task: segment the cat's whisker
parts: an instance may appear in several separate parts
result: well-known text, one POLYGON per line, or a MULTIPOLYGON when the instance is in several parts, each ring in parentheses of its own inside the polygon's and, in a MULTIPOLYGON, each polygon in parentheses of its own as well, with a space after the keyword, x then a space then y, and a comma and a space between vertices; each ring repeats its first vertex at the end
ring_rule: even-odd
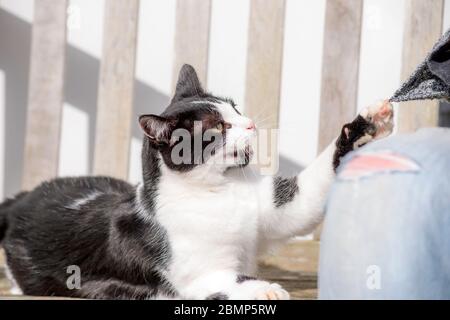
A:
POLYGON ((275 114, 265 115, 265 116, 263 114, 259 114, 254 117, 253 120, 256 124, 260 124, 264 122, 265 121, 274 119, 276 116, 275 114), (261 116, 263 116, 265 117, 261 118, 261 116))
POLYGON ((276 117, 278 115, 273 114, 263 115, 262 114, 260 115, 265 117, 260 118, 262 117, 256 117, 257 122, 258 121, 262 121, 266 119, 271 119, 276 117))
POLYGON ((246 175, 243 167, 241 165, 240 168, 244 177, 245 181, 248 182, 249 182, 249 181, 246 175))
POLYGON ((274 123, 269 121, 265 121, 267 122, 262 122, 256 123, 256 125, 259 131, 261 129, 266 129, 273 128, 274 126, 276 127, 274 123))
POLYGON ((258 176, 254 171, 254 167, 253 169, 250 165, 249 168, 249 169, 252 174, 253 174, 256 179, 258 178, 258 176))

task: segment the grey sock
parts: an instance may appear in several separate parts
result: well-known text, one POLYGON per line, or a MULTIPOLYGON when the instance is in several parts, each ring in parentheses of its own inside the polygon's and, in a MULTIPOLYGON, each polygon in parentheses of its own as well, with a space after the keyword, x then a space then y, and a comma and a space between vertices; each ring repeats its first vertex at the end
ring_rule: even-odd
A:
POLYGON ((396 102, 412 100, 433 99, 445 99, 450 100, 450 31, 449 29, 439 41, 438 41, 424 61, 417 68, 407 81, 403 83, 401 87, 394 94, 389 101, 396 102))

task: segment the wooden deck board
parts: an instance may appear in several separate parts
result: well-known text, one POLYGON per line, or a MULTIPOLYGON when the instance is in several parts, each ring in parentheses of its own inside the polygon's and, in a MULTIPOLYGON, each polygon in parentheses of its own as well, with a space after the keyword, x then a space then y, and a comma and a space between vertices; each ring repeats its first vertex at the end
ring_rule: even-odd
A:
POLYGON ((317 299, 317 274, 318 264, 319 242, 315 241, 296 241, 290 243, 283 247, 273 255, 266 256, 260 263, 259 278, 269 280, 278 283, 291 293, 291 299, 317 299))
MULTIPOLYGON (((259 278, 267 280, 277 282, 290 292, 292 299, 316 299, 317 295, 317 274, 319 242, 313 241, 296 241, 288 244, 279 250, 276 254, 267 256, 262 259, 260 265, 259 278)), ((4 257, 3 252, 0 248, 0 298, 16 299, 33 298, 21 296, 13 297, 9 296, 9 281, 6 279, 4 265, 4 257)))

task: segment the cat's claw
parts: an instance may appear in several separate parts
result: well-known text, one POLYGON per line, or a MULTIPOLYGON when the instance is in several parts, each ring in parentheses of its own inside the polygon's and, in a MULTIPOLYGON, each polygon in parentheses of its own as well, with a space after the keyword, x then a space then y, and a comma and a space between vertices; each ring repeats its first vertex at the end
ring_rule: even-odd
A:
POLYGON ((375 132, 373 136, 374 139, 379 139, 387 136, 392 133, 394 125, 393 116, 393 105, 387 100, 383 100, 385 101, 380 101, 363 109, 360 113, 362 117, 375 126, 375 132))

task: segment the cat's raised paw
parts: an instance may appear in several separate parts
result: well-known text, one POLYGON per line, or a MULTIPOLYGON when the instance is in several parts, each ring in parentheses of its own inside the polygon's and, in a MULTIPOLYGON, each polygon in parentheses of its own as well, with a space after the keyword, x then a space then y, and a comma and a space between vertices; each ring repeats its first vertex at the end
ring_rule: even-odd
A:
POLYGON ((371 135, 372 135, 374 139, 379 139, 387 136, 392 133, 394 124, 393 117, 393 105, 387 100, 383 100, 385 101, 380 101, 363 109, 360 113, 360 116, 373 125, 375 130, 371 135))
POLYGON ((333 168, 336 170, 340 163, 340 159, 349 152, 357 149, 373 141, 387 136, 392 133, 394 125, 393 122, 393 107, 389 101, 385 100, 372 105, 363 109, 353 121, 344 125, 342 129, 341 133, 336 142, 336 147, 337 149, 333 157, 333 168))

